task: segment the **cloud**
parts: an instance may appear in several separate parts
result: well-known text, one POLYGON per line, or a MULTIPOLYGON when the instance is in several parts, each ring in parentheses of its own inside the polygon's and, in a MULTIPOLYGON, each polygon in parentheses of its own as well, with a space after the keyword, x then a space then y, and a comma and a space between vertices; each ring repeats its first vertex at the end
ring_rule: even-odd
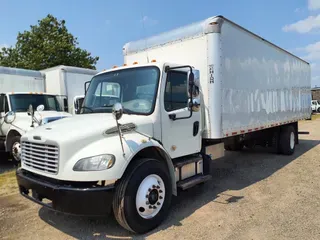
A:
POLYGON ((285 32, 293 32, 304 33, 308 33, 312 31, 313 30, 320 29, 320 14, 316 16, 310 16, 305 19, 299 21, 292 24, 286 25, 281 29, 285 32))
POLYGON ((313 43, 301 48, 297 48, 298 51, 301 51, 305 53, 305 56, 301 57, 309 61, 313 61, 320 60, 320 41, 317 42, 313 43))
POLYGON ((320 9, 320 0, 308 0, 308 9, 311 10, 311 11, 320 9))
POLYGON ((3 43, 5 44, 0 44, 0 49, 4 48, 2 47, 8 48, 9 46, 10 45, 3 43))
POLYGON ((150 26, 154 26, 154 25, 158 24, 158 20, 153 19, 147 16, 143 16, 141 20, 140 21, 146 25, 150 26))

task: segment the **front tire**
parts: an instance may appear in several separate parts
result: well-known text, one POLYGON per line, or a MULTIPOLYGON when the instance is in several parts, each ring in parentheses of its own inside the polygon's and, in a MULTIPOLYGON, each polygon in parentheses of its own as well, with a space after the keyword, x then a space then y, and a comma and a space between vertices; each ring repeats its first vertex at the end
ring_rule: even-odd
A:
POLYGON ((19 165, 21 161, 21 141, 20 143, 21 136, 15 136, 9 140, 9 144, 8 145, 10 153, 10 156, 12 160, 15 165, 19 165))
POLYGON ((113 202, 113 210, 116 219, 121 226, 130 231, 137 233, 145 233, 159 226, 167 216, 171 202, 172 192, 172 188, 170 179, 166 165, 161 161, 154 159, 140 159, 128 168, 128 170, 117 185, 113 202))

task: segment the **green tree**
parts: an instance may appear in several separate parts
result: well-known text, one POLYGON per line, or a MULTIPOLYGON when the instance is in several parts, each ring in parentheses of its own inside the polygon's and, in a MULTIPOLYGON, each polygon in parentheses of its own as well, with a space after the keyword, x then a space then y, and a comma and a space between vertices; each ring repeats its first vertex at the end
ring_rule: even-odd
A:
POLYGON ((64 65, 80 67, 94 69, 99 57, 92 57, 90 52, 87 51, 78 47, 78 43, 77 38, 72 35, 67 29, 65 25, 65 20, 60 21, 50 14, 38 21, 38 25, 31 25, 29 31, 19 32, 17 37, 17 41, 14 47, 2 48, 0 51, 0 66, 14 67, 27 69, 40 70, 59 65, 64 65))

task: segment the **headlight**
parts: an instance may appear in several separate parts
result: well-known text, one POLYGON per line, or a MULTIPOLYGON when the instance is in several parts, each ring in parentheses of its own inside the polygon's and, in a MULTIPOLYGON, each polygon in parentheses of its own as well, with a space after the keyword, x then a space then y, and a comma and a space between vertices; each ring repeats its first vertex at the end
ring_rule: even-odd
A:
POLYGON ((105 155, 101 155, 85 158, 81 159, 74 165, 73 170, 76 171, 98 171, 105 170, 110 168, 114 165, 115 161, 115 157, 113 155, 109 154, 103 154, 105 155))

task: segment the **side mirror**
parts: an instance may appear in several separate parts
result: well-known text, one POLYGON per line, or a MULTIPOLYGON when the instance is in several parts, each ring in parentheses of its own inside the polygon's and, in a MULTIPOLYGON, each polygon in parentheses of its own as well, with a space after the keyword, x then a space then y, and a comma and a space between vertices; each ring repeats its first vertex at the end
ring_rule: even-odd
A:
POLYGON ((28 110, 27 109, 27 114, 32 116, 33 118, 34 112, 33 107, 30 103, 28 110))
POLYGON ((189 103, 190 111, 192 111, 196 112, 200 110, 200 71, 198 70, 193 70, 191 73, 189 70, 188 75, 188 84, 187 89, 189 98, 190 98, 189 103))
POLYGON ((44 109, 44 105, 39 105, 36 110, 39 112, 43 111, 44 109))
POLYGON ((10 111, 6 113, 4 117, 4 122, 8 124, 10 124, 15 121, 16 116, 15 112, 11 111, 10 111))
POLYGON ((85 94, 86 94, 91 81, 87 81, 86 83, 85 81, 84 88, 85 92, 84 90, 85 94))
POLYGON ((121 103, 115 103, 112 110, 113 117, 114 117, 116 121, 120 120, 123 114, 123 107, 121 103))
POLYGON ((64 112, 68 112, 68 101, 65 97, 63 100, 64 110, 64 112))

